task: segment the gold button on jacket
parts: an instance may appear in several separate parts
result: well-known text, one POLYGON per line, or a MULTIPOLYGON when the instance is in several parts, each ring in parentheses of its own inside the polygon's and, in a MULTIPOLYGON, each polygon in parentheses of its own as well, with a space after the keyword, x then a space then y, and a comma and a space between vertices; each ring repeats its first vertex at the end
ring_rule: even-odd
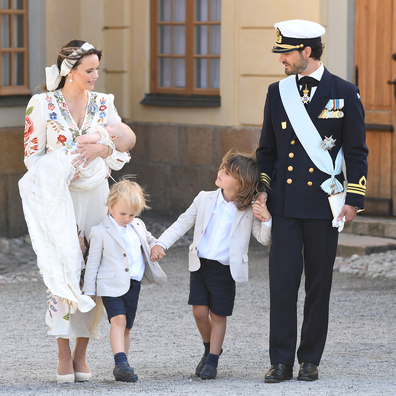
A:
POLYGON ((310 181, 308 181, 307 184, 308 186, 312 186, 313 183, 310 181))
POLYGON ((288 169, 288 171, 293 171, 293 166, 289 166, 288 169))
POLYGON ((291 145, 294 145, 295 144, 295 140, 292 140, 291 143, 291 145))
POLYGON ((314 172, 314 168, 309 168, 309 172, 312 173, 314 172))
POLYGON ((294 157, 294 153, 289 153, 289 157, 292 158, 294 157))
POLYGON ((290 184, 292 183, 292 179, 287 179, 287 183, 290 184))

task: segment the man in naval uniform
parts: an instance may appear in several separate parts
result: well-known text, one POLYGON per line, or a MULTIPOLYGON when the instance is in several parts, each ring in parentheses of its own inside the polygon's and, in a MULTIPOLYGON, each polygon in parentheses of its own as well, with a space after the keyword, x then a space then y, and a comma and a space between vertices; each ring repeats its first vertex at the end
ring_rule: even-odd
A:
POLYGON ((265 376, 265 383, 281 382, 292 378, 297 339, 297 299, 303 268, 305 273, 305 291, 304 314, 297 356, 300 366, 297 379, 304 381, 318 380, 318 368, 324 348, 328 329, 329 301, 333 268, 337 248, 338 230, 335 226, 342 228, 344 222, 354 221, 357 211, 363 210, 366 187, 368 149, 365 142, 364 110, 361 102, 358 87, 330 73, 320 60, 323 50, 321 38, 325 32, 325 28, 315 22, 292 20, 275 24, 277 39, 272 51, 279 54, 279 61, 285 66, 285 74, 290 77, 269 86, 264 112, 264 120, 257 155, 262 168, 262 180, 271 186, 268 195, 268 207, 273 217, 272 240, 269 262, 270 288, 270 369, 265 376), (342 170, 343 156, 345 161, 347 182, 345 204, 341 203, 332 227, 333 216, 328 197, 343 191, 344 177, 342 170))

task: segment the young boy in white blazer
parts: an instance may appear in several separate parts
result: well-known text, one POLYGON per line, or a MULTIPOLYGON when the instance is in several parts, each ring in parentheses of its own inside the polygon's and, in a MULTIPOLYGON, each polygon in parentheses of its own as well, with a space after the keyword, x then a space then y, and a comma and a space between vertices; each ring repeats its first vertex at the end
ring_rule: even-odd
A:
POLYGON ((190 292, 188 304, 193 306, 193 314, 205 348, 204 354, 196 369, 196 374, 203 379, 216 379, 218 361, 225 335, 227 317, 232 315, 236 291, 235 282, 246 282, 248 278, 248 249, 251 232, 261 244, 269 244, 271 237, 271 216, 264 202, 262 207, 258 201, 251 205, 253 199, 263 188, 260 184, 261 169, 258 163, 252 155, 228 152, 223 159, 215 183, 220 189, 209 192, 201 191, 192 204, 160 237, 151 251, 151 259, 156 260, 162 258, 169 247, 195 225, 193 240, 189 250, 190 292), (263 223, 255 218, 255 213, 265 219, 263 223))
POLYGON ((145 225, 141 219, 136 218, 142 210, 147 208, 144 191, 138 184, 127 179, 124 179, 111 187, 107 202, 109 212, 102 223, 91 229, 89 253, 85 275, 83 292, 95 299, 95 295, 101 297, 111 324, 110 339, 115 361, 115 366, 113 372, 116 381, 136 382, 138 377, 130 366, 127 359, 130 341, 130 333, 136 313, 141 284, 149 284, 153 283, 162 284, 167 281, 166 275, 157 263, 150 260, 150 248, 155 245, 156 239, 147 230, 145 225))

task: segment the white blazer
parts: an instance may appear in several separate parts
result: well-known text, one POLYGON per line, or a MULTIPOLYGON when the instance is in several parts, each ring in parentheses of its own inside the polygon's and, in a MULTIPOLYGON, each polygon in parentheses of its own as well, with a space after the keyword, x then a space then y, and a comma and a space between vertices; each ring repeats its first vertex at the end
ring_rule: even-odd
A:
MULTIPOLYGON (((200 241, 207 227, 221 189, 209 192, 201 191, 195 199, 192 204, 160 237, 157 241, 162 243, 168 248, 191 228, 195 223, 193 241, 189 248, 189 269, 191 272, 196 271, 200 268, 200 261, 197 254, 200 241)), ((248 249, 251 232, 261 244, 266 245, 270 243, 271 239, 271 228, 266 226, 254 216, 251 205, 245 211, 236 210, 235 216, 233 222, 230 237, 230 268, 233 279, 237 282, 244 282, 248 281, 248 249)))
MULTIPOLYGON (((130 277, 128 257, 121 237, 118 231, 107 216, 103 222, 91 229, 89 255, 85 273, 83 291, 88 292, 96 291, 96 296, 104 296, 117 297, 126 293, 130 287, 130 277)), ((156 239, 148 232, 144 223, 141 219, 135 218, 131 224, 138 236, 140 240, 145 261, 145 270, 142 282, 143 286, 151 283, 162 284, 167 281, 167 277, 157 262, 150 261, 150 248, 156 244, 156 239)))

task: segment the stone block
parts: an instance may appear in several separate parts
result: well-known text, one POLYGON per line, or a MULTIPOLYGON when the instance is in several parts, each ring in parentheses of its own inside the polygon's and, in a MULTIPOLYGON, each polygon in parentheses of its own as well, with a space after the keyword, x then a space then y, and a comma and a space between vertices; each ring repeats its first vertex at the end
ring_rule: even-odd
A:
POLYGON ((218 169, 216 168, 202 168, 201 170, 202 190, 209 191, 215 190, 218 188, 215 183, 217 177, 218 169))
POLYGON ((163 163, 168 164, 175 164, 179 163, 179 126, 172 124, 152 124, 150 129, 150 153, 148 161, 163 163))
POLYGON ((143 162, 147 160, 148 154, 150 152, 149 141, 149 126, 145 123, 132 122, 128 124, 134 132, 136 136, 136 144, 134 148, 130 151, 131 157, 131 162, 143 162))
POLYGON ((2 143, 0 146, 0 175, 11 174, 17 174, 24 173, 26 170, 23 160, 23 128, 0 128, 0 135, 2 143))
POLYGON ((234 128, 222 128, 221 132, 222 150, 222 156, 224 156, 228 151, 232 149, 241 152, 249 153, 252 152, 252 129, 234 128))
POLYGON ((146 192, 149 194, 149 199, 148 204, 155 212, 166 213, 169 211, 170 181, 170 166, 165 166, 158 164, 144 164, 130 163, 125 165, 121 171, 114 173, 118 174, 122 172, 136 175, 136 180, 141 186, 145 187, 146 192))
POLYGON ((201 165, 207 166, 211 165, 212 161, 213 137, 213 131, 211 127, 190 126, 188 129, 188 165, 201 165))
POLYGON ((196 167, 180 166, 172 166, 171 169, 171 183, 170 181, 171 189, 170 214, 174 215, 178 215, 185 211, 191 204, 200 191, 201 189, 201 179, 200 168, 196 167))
POLYGON ((189 127, 184 125, 180 125, 182 126, 179 126, 179 141, 180 153, 179 151, 180 159, 180 164, 185 165, 189 163, 188 159, 189 155, 188 148, 188 141, 189 141, 188 137, 189 131, 189 127))
POLYGON ((8 181, 7 194, 7 215, 8 219, 7 222, 8 226, 7 237, 10 238, 18 237, 27 233, 27 226, 24 218, 22 204, 21 199, 19 193, 18 183, 19 179, 24 175, 22 174, 16 174, 7 176, 8 181))
POLYGON ((222 132, 222 128, 220 127, 214 127, 213 130, 213 146, 212 151, 213 155, 212 162, 212 166, 213 166, 217 169, 221 163, 223 155, 222 152, 222 138, 221 140, 222 132))

